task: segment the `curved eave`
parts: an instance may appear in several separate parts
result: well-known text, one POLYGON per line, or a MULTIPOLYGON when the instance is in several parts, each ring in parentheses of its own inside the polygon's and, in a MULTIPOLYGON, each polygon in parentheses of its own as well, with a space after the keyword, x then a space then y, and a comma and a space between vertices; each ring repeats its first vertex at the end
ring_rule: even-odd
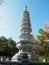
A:
POLYGON ((28 32, 26 31, 31 32, 32 32, 32 29, 30 28, 21 28, 20 31, 22 32, 23 31, 28 32))
POLYGON ((30 22, 25 22, 21 23, 21 28, 23 26, 27 26, 31 27, 31 26, 30 22))
POLYGON ((30 38, 33 36, 30 34, 21 34, 19 37, 21 38, 27 36, 30 38))

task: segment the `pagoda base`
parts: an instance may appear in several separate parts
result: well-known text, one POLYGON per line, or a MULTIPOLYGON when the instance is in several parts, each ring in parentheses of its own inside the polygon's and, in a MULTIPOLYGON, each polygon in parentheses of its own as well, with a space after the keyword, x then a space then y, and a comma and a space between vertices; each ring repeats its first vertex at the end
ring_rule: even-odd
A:
POLYGON ((24 60, 22 56, 23 56, 24 53, 27 53, 28 57, 28 59, 26 60, 31 61, 38 61, 38 60, 37 56, 33 53, 21 52, 23 53, 17 53, 13 56, 11 60, 14 61, 20 61, 20 62, 24 60))
POLYGON ((34 44, 35 43, 28 41, 26 41, 22 40, 24 41, 19 41, 17 45, 19 48, 19 52, 14 55, 11 60, 14 61, 23 61, 25 59, 21 56, 24 56, 22 55, 26 53, 28 57, 27 60, 30 61, 38 61, 38 59, 34 51, 32 51, 33 49, 32 48, 34 44), (20 47, 21 49, 23 51, 20 51, 20 47), (26 49, 23 49, 24 48, 26 49), (24 52, 24 50, 25 50, 25 51, 24 52))

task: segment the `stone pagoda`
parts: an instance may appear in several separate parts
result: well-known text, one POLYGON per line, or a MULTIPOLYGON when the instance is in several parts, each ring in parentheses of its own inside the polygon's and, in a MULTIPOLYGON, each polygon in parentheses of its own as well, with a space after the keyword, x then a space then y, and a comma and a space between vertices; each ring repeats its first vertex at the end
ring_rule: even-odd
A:
POLYGON ((25 52, 28 56, 28 60, 31 61, 38 61, 37 57, 36 56, 34 51, 33 50, 33 46, 34 44, 31 40, 31 35, 32 37, 31 32, 32 32, 30 19, 29 12, 27 10, 27 6, 26 6, 22 16, 21 25, 20 32, 21 30, 20 40, 17 44, 17 48, 19 49, 19 52, 15 54, 12 58, 12 60, 18 61, 22 61, 24 59, 22 57, 25 52))

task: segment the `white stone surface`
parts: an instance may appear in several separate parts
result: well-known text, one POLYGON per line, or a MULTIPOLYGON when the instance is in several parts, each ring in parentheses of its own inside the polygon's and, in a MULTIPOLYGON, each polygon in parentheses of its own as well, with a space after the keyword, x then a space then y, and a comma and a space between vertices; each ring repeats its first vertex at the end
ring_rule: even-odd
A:
POLYGON ((37 61, 37 58, 34 52, 31 50, 33 50, 32 46, 33 48, 34 43, 30 41, 32 35, 31 34, 32 29, 31 28, 30 18, 29 13, 27 10, 27 7, 26 7, 24 12, 23 13, 21 24, 21 28, 20 29, 21 33, 20 37, 20 41, 17 45, 17 47, 19 50, 19 52, 15 54, 12 58, 12 60, 21 61, 24 59, 22 57, 24 53, 27 53, 28 57, 28 60, 32 60, 37 61))

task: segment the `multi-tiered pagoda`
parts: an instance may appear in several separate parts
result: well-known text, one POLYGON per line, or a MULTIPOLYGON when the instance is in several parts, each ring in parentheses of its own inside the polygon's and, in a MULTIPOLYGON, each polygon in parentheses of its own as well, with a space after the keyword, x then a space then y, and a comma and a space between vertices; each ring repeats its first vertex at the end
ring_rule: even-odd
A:
POLYGON ((20 40, 17 44, 17 48, 19 49, 19 52, 15 54, 12 58, 12 60, 21 61, 24 59, 22 57, 25 52, 28 56, 28 60, 31 61, 38 61, 37 57, 36 56, 34 50, 33 52, 33 47, 34 43, 32 42, 31 41, 31 35, 32 37, 31 33, 32 29, 31 30, 31 25, 29 13, 27 10, 27 6, 26 6, 22 16, 21 26, 20 31, 21 31, 20 40))

